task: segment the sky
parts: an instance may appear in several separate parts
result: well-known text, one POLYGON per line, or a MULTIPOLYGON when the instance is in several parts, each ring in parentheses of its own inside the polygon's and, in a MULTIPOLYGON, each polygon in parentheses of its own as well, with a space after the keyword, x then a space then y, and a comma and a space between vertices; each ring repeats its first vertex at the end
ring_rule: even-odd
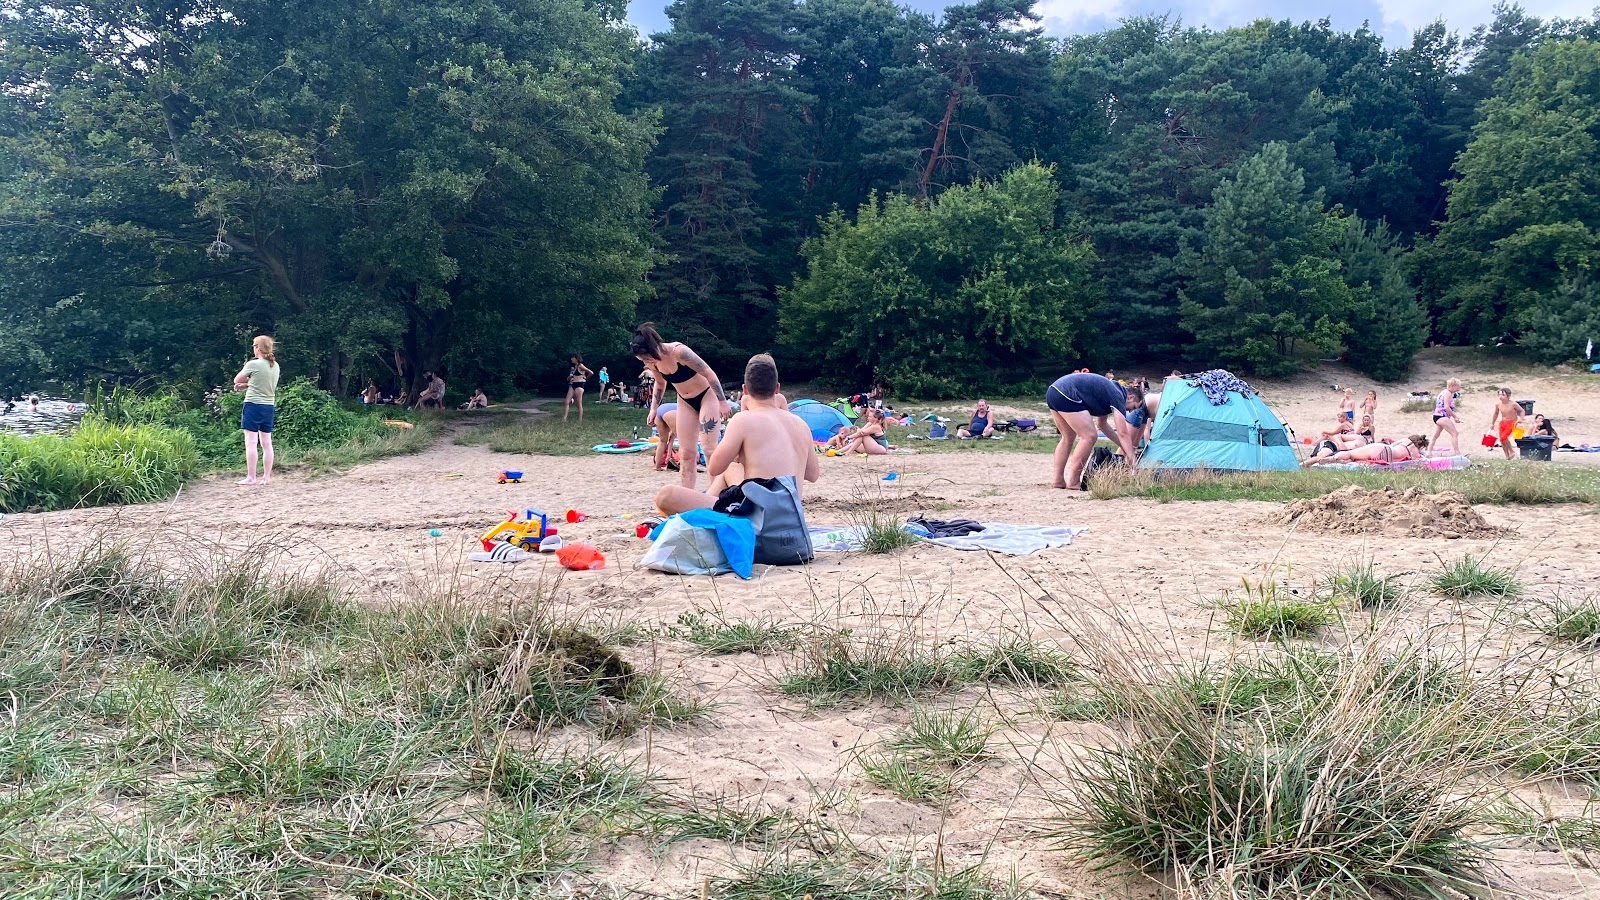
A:
MULTIPOLYGON (((1038 0, 1037 7, 1047 34, 1058 37, 1101 31, 1130 16, 1169 13, 1187 26, 1221 29, 1246 24, 1259 18, 1288 19, 1296 22, 1328 18, 1336 29, 1350 32, 1367 20, 1389 48, 1408 45, 1413 31, 1440 19, 1465 36, 1474 26, 1491 21, 1494 0, 1267 0, 1038 0)), ((1600 0, 1523 0, 1522 6, 1529 14, 1542 18, 1583 18, 1593 13, 1600 0)), ((630 0, 629 17, 643 35, 666 30, 668 24, 664 12, 667 0, 630 0)), ((910 0, 909 6, 935 13, 951 3, 945 0, 910 0)))

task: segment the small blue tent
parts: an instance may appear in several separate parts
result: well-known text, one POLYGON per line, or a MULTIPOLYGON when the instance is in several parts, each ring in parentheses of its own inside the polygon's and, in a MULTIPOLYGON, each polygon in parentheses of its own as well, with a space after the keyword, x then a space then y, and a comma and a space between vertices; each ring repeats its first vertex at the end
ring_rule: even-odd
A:
POLYGON ((1175 378, 1164 383, 1148 446, 1139 464, 1140 469, 1241 471, 1290 470, 1298 469, 1298 461, 1285 426, 1259 396, 1227 391, 1225 402, 1214 406, 1201 388, 1175 378))
POLYGON ((813 439, 817 441, 827 441, 839 428, 851 426, 852 422, 847 416, 834 407, 809 399, 795 400, 789 404, 789 410, 803 419, 811 430, 813 439))

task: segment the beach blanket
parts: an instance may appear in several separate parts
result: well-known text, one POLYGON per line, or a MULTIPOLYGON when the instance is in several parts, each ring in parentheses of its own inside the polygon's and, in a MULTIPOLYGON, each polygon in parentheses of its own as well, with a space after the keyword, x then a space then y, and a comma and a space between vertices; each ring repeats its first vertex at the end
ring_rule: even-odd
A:
POLYGON ((1470 458, 1465 456, 1435 457, 1424 459, 1410 459, 1388 464, 1378 461, 1360 461, 1324 464, 1315 468, 1349 470, 1371 470, 1378 469, 1390 471, 1401 471, 1414 469, 1435 470, 1459 470, 1469 468, 1471 464, 1470 458))
POLYGON ((1587 446, 1581 447, 1563 446, 1556 448, 1555 452, 1599 453, 1600 453, 1600 446, 1587 446))
POLYGON ((596 445, 592 448, 593 452, 603 453, 620 454, 636 453, 654 449, 654 445, 642 441, 638 443, 634 443, 627 447, 617 447, 612 444, 602 444, 596 445))
MULTIPOLYGON (((1020 525, 1000 523, 984 523, 984 530, 964 535, 939 538, 919 536, 924 541, 959 550, 983 550, 1018 556, 1026 556, 1043 549, 1070 545, 1075 537, 1086 529, 1058 526, 1020 525)), ((811 527, 810 530, 814 551, 818 553, 860 551, 863 547, 862 529, 858 527, 811 527)))

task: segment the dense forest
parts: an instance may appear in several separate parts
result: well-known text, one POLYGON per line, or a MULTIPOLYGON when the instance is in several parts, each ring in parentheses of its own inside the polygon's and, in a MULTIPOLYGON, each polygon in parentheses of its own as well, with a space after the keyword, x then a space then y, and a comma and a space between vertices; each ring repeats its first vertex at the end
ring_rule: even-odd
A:
POLYGON ((630 326, 647 318, 696 348, 731 382, 749 352, 774 350, 790 374, 931 396, 1024 383, 1060 368, 1178 357, 1272 375, 1335 356, 1378 378, 1396 378, 1424 343, 1514 343, 1545 363, 1576 358, 1600 322, 1600 24, 1541 20, 1512 5, 1466 33, 1438 22, 1392 48, 1370 31, 1273 20, 1221 32, 1142 17, 1105 32, 1057 40, 1043 35, 1029 0, 981 0, 930 16, 878 0, 676 0, 666 34, 636 35, 616 0, 450 0, 415 5, 354 0, 99 0, 59 3, 0 0, 0 388, 150 378, 199 390, 233 372, 254 332, 277 335, 289 368, 340 394, 369 378, 392 385, 441 368, 456 387, 537 388, 560 380, 568 352, 632 377, 622 352, 630 326))

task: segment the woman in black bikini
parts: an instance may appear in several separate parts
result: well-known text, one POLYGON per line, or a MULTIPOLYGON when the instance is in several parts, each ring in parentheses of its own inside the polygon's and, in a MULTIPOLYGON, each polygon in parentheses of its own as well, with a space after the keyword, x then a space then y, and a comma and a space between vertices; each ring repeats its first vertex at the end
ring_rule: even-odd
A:
POLYGON ((665 343, 651 322, 639 326, 629 346, 629 353, 640 361, 655 379, 649 405, 648 423, 655 425, 660 402, 669 383, 674 388, 678 401, 676 429, 680 446, 682 484, 693 489, 696 477, 696 462, 701 446, 708 457, 715 450, 722 407, 727 398, 713 370, 693 351, 681 342, 665 343))
POLYGON ((576 400, 578 407, 580 425, 583 420, 583 396, 587 379, 593 372, 583 365, 581 354, 573 354, 569 359, 570 366, 567 378, 567 390, 562 423, 566 423, 572 404, 576 400))
POLYGON ((1413 435, 1400 443, 1382 442, 1336 452, 1330 455, 1312 457, 1304 462, 1303 466, 1307 467, 1331 463, 1354 462, 1375 462, 1387 464, 1424 458, 1430 440, 1422 435, 1413 435))

